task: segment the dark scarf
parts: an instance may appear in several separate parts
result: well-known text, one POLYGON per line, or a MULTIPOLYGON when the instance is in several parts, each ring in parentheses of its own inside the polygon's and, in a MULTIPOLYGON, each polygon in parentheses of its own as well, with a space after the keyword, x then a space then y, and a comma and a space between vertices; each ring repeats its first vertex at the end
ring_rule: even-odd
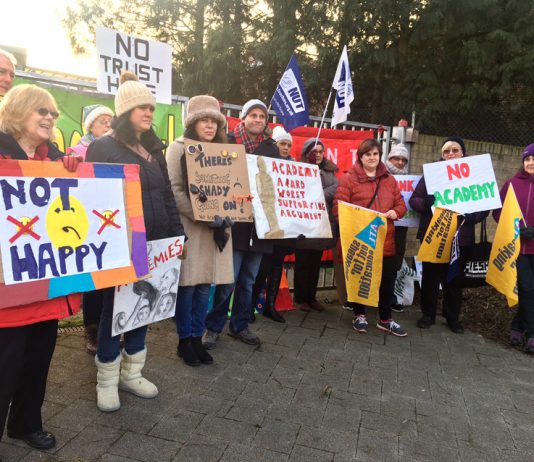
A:
POLYGON ((234 129, 234 134, 237 144, 241 144, 245 146, 246 152, 250 154, 254 153, 258 148, 260 144, 266 138, 262 135, 258 136, 255 141, 251 139, 245 129, 244 122, 240 122, 234 129))

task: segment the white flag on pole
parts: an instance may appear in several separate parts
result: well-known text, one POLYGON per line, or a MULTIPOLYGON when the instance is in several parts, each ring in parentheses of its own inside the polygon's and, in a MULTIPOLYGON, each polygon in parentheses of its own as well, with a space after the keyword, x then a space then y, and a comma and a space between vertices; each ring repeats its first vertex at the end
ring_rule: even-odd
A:
POLYGON ((344 46, 336 72, 332 86, 336 91, 336 95, 332 118, 332 127, 347 120, 347 117, 350 112, 350 105, 353 100, 354 102, 354 96, 348 58, 347 47, 344 46))

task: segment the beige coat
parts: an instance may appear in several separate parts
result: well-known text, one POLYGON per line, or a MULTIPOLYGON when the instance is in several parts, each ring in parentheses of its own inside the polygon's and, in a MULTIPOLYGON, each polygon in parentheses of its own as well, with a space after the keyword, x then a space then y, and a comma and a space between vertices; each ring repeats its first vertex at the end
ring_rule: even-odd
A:
POLYGON ((213 239, 213 230, 209 228, 207 223, 194 221, 193 213, 185 173, 182 167, 183 163, 181 159, 184 153, 183 138, 179 138, 170 145, 166 157, 169 175, 173 192, 182 223, 185 229, 188 239, 185 245, 186 249, 186 258, 182 262, 179 286, 188 286, 211 283, 218 284, 228 284, 234 282, 232 242, 230 229, 230 238, 223 251, 219 251, 213 239))

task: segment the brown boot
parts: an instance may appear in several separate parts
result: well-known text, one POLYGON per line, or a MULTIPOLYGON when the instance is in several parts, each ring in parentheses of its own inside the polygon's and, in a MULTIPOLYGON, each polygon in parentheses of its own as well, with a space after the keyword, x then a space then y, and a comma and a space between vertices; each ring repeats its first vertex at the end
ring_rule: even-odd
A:
POLYGON ((97 342, 98 324, 92 324, 84 326, 85 330, 86 348, 87 353, 92 354, 90 355, 95 355, 97 351, 97 342))

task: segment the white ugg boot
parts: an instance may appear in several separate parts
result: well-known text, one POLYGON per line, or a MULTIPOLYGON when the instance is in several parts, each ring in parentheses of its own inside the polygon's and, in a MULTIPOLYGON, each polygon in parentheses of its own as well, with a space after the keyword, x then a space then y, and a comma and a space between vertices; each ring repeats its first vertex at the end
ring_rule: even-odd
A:
POLYGON ((143 377, 141 373, 146 361, 147 350, 146 348, 130 356, 123 348, 122 353, 122 368, 120 374, 119 387, 120 389, 131 393, 139 397, 148 399, 156 397, 159 393, 157 387, 152 383, 143 377))
POLYGON ((99 361, 97 356, 95 356, 95 363, 97 367, 97 384, 96 388, 97 394, 97 405, 98 409, 104 412, 112 412, 118 410, 120 407, 120 403, 118 391, 118 387, 120 370, 121 358, 120 356, 114 361, 110 363, 103 363, 99 361))

